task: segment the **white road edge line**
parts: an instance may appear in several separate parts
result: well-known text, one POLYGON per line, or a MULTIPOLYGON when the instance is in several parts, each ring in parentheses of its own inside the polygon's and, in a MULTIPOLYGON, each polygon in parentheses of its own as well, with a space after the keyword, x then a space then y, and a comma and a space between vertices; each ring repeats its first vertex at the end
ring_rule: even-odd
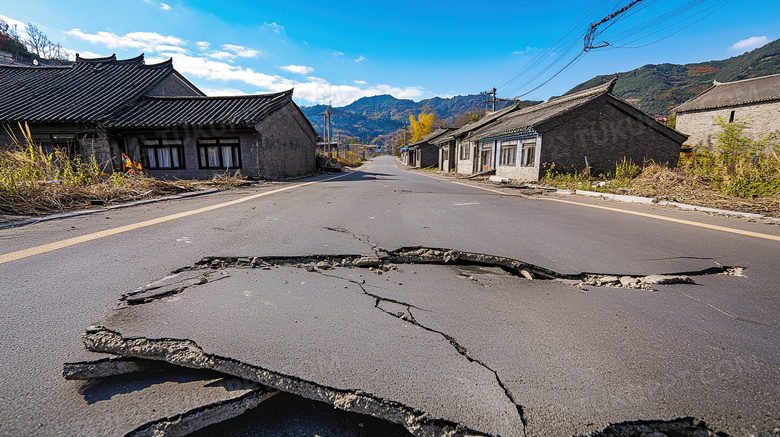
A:
MULTIPOLYGON (((780 236, 755 232, 696 222, 687 220, 661 216, 653 214, 610 207, 594 205, 554 198, 542 197, 538 197, 539 200, 550 201, 564 203, 626 214, 665 221, 707 229, 725 232, 744 236, 748 236, 767 240, 780 242, 780 236)), ((506 196, 516 196, 516 195, 484 187, 477 186, 430 175, 422 174, 427 177, 456 184, 483 190, 506 196)))
POLYGON ((333 180, 346 176, 352 173, 345 173, 335 177, 289 186, 266 192, 255 194, 238 199, 193 210, 186 211, 115 228, 109 229, 55 242, 0 255, 0 264, 2 264, 83 243, 166 222, 238 204, 259 198, 264 196, 333 180))

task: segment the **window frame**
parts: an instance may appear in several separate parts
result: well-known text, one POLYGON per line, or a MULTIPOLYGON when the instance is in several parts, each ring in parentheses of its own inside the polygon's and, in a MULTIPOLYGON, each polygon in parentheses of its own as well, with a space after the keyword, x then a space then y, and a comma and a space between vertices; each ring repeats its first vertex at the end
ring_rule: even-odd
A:
POLYGON ((466 160, 470 159, 470 147, 471 149, 470 143, 460 143, 459 146, 461 150, 460 151, 460 159, 462 160, 466 160))
POLYGON ((240 138, 231 137, 229 138, 207 138, 197 140, 196 145, 199 169, 242 169, 240 138), (230 155, 232 160, 237 161, 237 165, 232 165, 228 166, 224 165, 224 147, 230 147, 230 155), (209 156, 207 149, 216 147, 217 151, 214 155, 209 156), (215 165, 209 165, 210 158, 216 158, 219 162, 215 165))
POLYGON ((535 164, 536 147, 537 143, 535 139, 530 141, 523 141, 522 144, 520 160, 520 167, 534 167, 535 164))
POLYGON ((517 166, 517 157, 518 141, 507 141, 506 144, 503 140, 500 145, 500 151, 499 166, 517 166))
POLYGON ((141 140, 139 143, 139 151, 142 168, 152 170, 178 170, 186 168, 184 149, 183 142, 179 140, 173 140, 154 139, 150 140, 141 140), (160 156, 158 150, 163 151, 168 149, 168 159, 172 166, 159 166, 160 156), (174 156, 174 151, 177 153, 179 165, 172 165, 175 161, 174 156), (154 165, 152 165, 152 159, 150 159, 150 151, 154 161, 154 165))

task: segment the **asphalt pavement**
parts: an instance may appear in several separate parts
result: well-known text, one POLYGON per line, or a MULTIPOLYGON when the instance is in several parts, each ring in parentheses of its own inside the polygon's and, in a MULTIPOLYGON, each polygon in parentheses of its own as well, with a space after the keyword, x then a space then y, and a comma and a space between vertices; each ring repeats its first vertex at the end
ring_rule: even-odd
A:
POLYGON ((669 421, 689 415, 704 420, 711 429, 738 435, 773 435, 780 426, 778 306, 779 227, 753 221, 645 205, 631 205, 597 199, 528 195, 520 191, 405 171, 389 157, 381 157, 352 172, 287 183, 263 185, 0 230, 0 302, 2 306, 0 424, 1 435, 103 435, 121 433, 207 405, 233 405, 261 386, 398 423, 414 434, 559 435, 588 434, 616 423, 635 421, 669 421), (321 269, 299 258, 357 261, 361 256, 384 258, 401 249, 424 246, 511 259, 534 271, 548 272, 557 279, 526 279, 507 268, 462 261, 451 265, 397 264, 395 269, 372 270, 352 265, 321 269), (63 363, 96 360, 105 355, 86 351, 81 337, 91 324, 105 327, 86 335, 90 349, 215 371, 231 384, 214 384, 214 374, 178 376, 172 369, 112 376, 113 389, 91 381, 72 381, 62 378, 63 363), (206 258, 267 259, 269 265, 198 267, 224 275, 132 306, 119 298, 206 258), (588 273, 600 276, 688 275, 694 283, 653 286, 654 291, 575 284, 588 273), (170 354, 185 342, 192 355, 170 354), (144 382, 164 375, 171 382, 144 382), (153 402, 166 403, 167 409, 150 408, 153 402), (169 395, 175 387, 187 396, 169 395))

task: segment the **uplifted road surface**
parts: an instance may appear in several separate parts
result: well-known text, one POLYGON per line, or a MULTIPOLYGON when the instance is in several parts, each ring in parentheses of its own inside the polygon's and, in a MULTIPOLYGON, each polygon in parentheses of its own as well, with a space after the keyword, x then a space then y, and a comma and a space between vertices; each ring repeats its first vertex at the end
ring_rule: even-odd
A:
POLYGON ((738 219, 589 199, 543 195, 399 170, 392 158, 380 157, 354 172, 291 183, 265 185, 202 197, 0 230, 3 321, 0 343, 4 389, 0 396, 0 435, 184 434, 223 421, 212 433, 244 435, 247 417, 255 417, 253 435, 281 435, 315 431, 321 435, 500 435, 550 436, 658 432, 668 435, 774 435, 780 426, 780 358, 779 289, 780 227, 738 219), (305 406, 303 398, 367 416, 338 416, 305 406), (319 411, 303 421, 305 407, 319 411))

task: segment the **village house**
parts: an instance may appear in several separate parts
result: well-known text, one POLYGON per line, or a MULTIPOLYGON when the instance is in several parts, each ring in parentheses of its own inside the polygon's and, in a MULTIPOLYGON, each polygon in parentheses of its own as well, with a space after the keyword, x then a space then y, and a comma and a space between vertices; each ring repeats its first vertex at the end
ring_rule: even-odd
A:
POLYGON ((685 146, 702 146, 712 150, 716 142, 715 136, 723 130, 714 121, 715 117, 720 117, 728 123, 744 119, 750 127, 744 133, 753 140, 763 138, 773 132, 780 132, 780 73, 775 75, 724 83, 714 81, 713 86, 704 92, 674 109, 677 117, 676 129, 688 135, 685 146))
MULTIPOLYGON (((481 171, 476 165, 479 160, 475 158, 477 151, 477 143, 472 141, 465 141, 465 138, 476 130, 485 126, 497 120, 502 116, 518 109, 521 105, 517 103, 501 110, 487 113, 479 120, 475 122, 467 124, 459 128, 453 130, 431 141, 431 143, 439 147, 439 168, 443 171, 454 171, 460 174, 468 174, 477 173, 481 171)), ((490 162, 490 159, 483 159, 482 162, 490 162)))
MULTIPOLYGON (((220 97, 208 97, 174 69, 172 61, 146 65, 143 54, 133 59, 117 60, 115 56, 95 59, 85 59, 78 56, 72 65, 43 67, 7 65, 0 66, 0 123, 21 139, 19 123, 29 126, 33 139, 47 149, 61 148, 88 156, 94 155, 104 172, 120 169, 122 153, 141 163, 144 171, 158 178, 212 178, 214 174, 238 171, 249 177, 281 177, 315 170, 316 132, 292 99, 293 90, 263 95, 220 97)), ((12 140, 6 131, 0 134, 0 145, 8 145, 12 140)))
POLYGON ((419 168, 425 168, 437 166, 439 161, 439 148, 431 142, 442 135, 448 132, 450 128, 440 128, 416 142, 409 145, 407 151, 407 160, 406 165, 419 168))
POLYGON ((625 159, 641 165, 648 161, 676 166, 685 135, 660 123, 640 110, 611 94, 616 78, 608 83, 565 96, 552 99, 544 103, 505 114, 494 122, 474 131, 464 140, 478 144, 477 169, 496 169, 496 175, 510 179, 525 180, 537 180, 554 164, 555 171, 581 171, 587 168, 593 173, 606 172, 615 172, 616 164, 625 159))

